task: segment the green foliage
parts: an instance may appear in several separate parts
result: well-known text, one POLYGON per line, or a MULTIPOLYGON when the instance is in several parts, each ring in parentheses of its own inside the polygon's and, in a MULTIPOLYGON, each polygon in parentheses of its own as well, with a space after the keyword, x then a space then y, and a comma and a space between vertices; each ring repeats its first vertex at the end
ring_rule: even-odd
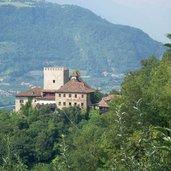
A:
POLYGON ((43 163, 39 163, 35 165, 34 166, 31 170, 32 171, 52 171, 53 169, 53 167, 51 165, 43 163))
MULTIPOLYGON (((156 124, 160 124, 162 126, 169 126, 170 119, 169 115, 171 108, 170 104, 171 90, 169 84, 170 84, 171 68, 171 64, 170 60, 169 60, 163 59, 165 60, 159 61, 153 60, 152 64, 147 64, 149 65, 144 66, 138 71, 128 74, 123 83, 121 92, 124 97, 124 103, 128 111, 132 113, 131 116, 131 120, 135 118, 136 118, 136 112, 130 106, 134 106, 136 102, 140 99, 141 99, 141 109, 143 112, 143 119, 146 120, 145 124, 149 124, 150 123, 154 125, 156 124)), ((148 58, 149 62, 145 62, 147 63, 151 62, 151 58, 148 58)))
POLYGON ((104 94, 98 89, 97 88, 93 94, 91 94, 91 100, 92 104, 95 104, 99 102, 102 98, 103 97, 106 95, 104 94))
MULTIPOLYGON (((52 111, 45 105, 39 109, 33 109, 29 100, 19 113, 12 113, 5 111, 0 111, 0 170, 7 171, 16 170, 24 171, 28 170, 37 171, 52 171, 50 170, 73 171, 87 170, 94 171, 106 171, 110 170, 123 171, 147 171, 170 170, 171 166, 171 118, 170 114, 171 108, 171 60, 165 56, 171 55, 169 49, 160 61, 151 56, 142 62, 142 69, 130 73, 125 77, 120 94, 117 99, 114 99, 110 104, 110 111, 100 115, 98 110, 92 110, 88 113, 76 107, 65 108, 61 110, 52 111)), ((98 90, 94 98, 97 102, 99 98, 102 94, 98 90)))
POLYGON ((33 109, 32 106, 32 99, 29 99, 27 103, 26 104, 21 106, 21 110, 24 115, 27 116, 31 113, 33 109))
POLYGON ((146 68, 149 68, 154 66, 157 65, 158 61, 154 56, 151 56, 147 59, 145 59, 141 61, 141 65, 146 68))
MULTIPOLYGON (((171 44, 170 43, 168 43, 166 44, 164 45, 168 47, 171 48, 171 44)), ((170 40, 171 38, 171 34, 167 34, 167 36, 170 40)))
POLYGON ((74 170, 139 170, 169 170, 170 166, 170 113, 170 96, 171 98, 170 89, 171 67, 170 60, 167 61, 163 59, 159 61, 153 57, 150 58, 142 62, 143 66, 140 70, 131 73, 127 75, 122 86, 121 97, 117 102, 112 101, 110 111, 104 114, 100 115, 95 111, 90 112, 90 119, 87 121, 81 121, 77 127, 77 129, 72 129, 70 133, 66 138, 67 149, 66 153, 70 168, 74 170), (166 127, 169 128, 164 128, 163 133, 157 131, 155 126, 166 127))
POLYGON ((61 141, 62 139, 61 143, 58 144, 60 153, 60 155, 57 155, 52 161, 53 168, 60 171, 61 169, 61 171, 70 170, 71 168, 69 165, 68 158, 68 154, 67 156, 68 150, 68 144, 67 146, 65 140, 65 136, 63 133, 61 136, 61 141))
MULTIPOLYGON (((60 154, 60 147, 57 147, 56 144, 59 143, 61 134, 67 134, 70 128, 71 127, 75 126, 85 117, 85 113, 84 113, 78 108, 67 108, 63 110, 60 110, 53 112, 46 106, 45 106, 39 110, 31 108, 30 100, 26 105, 22 107, 20 113, 10 113, 6 111, 0 111, 0 125, 1 129, 0 134, 0 142, 1 154, 0 163, 4 169, 9 170, 14 170, 14 168, 18 170, 26 170, 26 166, 31 167, 36 163, 45 163, 51 161, 54 157, 56 155, 60 154)), ((45 167, 40 164, 35 166, 33 170, 38 169, 45 167)))

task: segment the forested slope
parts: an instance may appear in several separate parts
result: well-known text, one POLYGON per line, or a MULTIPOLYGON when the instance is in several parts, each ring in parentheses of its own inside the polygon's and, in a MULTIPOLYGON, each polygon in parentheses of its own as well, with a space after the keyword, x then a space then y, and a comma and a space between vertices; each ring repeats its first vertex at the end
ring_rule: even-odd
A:
POLYGON ((94 171, 102 170, 106 171, 111 170, 115 170, 119 171, 128 170, 133 171, 146 170, 151 171, 170 170, 171 166, 171 118, 170 114, 171 110, 171 50, 169 50, 163 55, 161 62, 154 57, 143 60, 141 69, 127 74, 122 85, 120 96, 117 96, 110 104, 110 110, 106 113, 100 115, 98 110, 92 110, 88 113, 77 108, 65 108, 62 110, 51 111, 46 105, 39 110, 31 108, 31 102, 27 103, 19 113, 11 113, 0 110, 0 169, 4 171, 13 170, 17 170, 25 171, 29 170, 36 171, 68 170, 75 171, 89 170, 94 171))

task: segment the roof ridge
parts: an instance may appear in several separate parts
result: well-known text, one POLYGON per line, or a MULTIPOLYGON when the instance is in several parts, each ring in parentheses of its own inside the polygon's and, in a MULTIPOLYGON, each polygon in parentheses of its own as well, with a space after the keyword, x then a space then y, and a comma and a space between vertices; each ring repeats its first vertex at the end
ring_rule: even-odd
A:
POLYGON ((21 92, 15 95, 19 97, 20 96, 33 97, 37 96, 41 96, 41 93, 43 89, 39 87, 35 87, 35 88, 28 90, 27 90, 23 92, 21 92))
POLYGON ((83 93, 89 93, 94 92, 94 89, 93 89, 84 82, 83 80, 72 79, 70 80, 55 92, 68 92, 83 93))

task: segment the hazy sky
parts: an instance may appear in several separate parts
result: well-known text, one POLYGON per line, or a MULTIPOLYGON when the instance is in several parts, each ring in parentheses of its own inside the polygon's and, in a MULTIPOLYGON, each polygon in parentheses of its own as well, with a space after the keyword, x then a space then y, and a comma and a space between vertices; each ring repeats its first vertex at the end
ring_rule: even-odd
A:
POLYGON ((171 42, 166 37, 166 33, 171 33, 171 0, 50 0, 48 1, 55 2, 56 2, 60 4, 72 4, 81 6, 89 9, 95 13, 103 18, 104 18, 113 23, 118 24, 128 25, 139 28, 150 35, 153 39, 166 43, 167 42, 171 42))

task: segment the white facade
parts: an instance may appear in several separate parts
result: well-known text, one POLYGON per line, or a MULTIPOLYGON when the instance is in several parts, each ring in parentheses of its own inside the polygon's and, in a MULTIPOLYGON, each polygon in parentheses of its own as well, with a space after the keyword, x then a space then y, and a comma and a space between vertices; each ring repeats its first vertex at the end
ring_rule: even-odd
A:
POLYGON ((56 104, 55 100, 38 100, 37 99, 36 104, 41 104, 39 105, 45 104, 43 105, 48 104, 56 104))

